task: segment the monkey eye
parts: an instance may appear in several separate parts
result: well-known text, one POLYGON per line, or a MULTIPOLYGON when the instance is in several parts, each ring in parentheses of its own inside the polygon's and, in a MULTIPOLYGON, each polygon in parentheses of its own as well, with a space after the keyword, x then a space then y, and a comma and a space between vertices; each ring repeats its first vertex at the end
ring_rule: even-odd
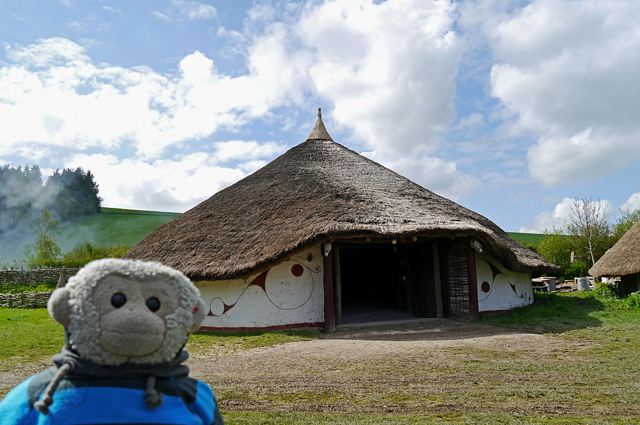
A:
POLYGON ((127 300, 124 294, 120 293, 117 293, 112 296, 111 300, 111 304, 116 308, 120 308, 121 307, 125 304, 127 300))
POLYGON ((149 311, 155 312, 159 310, 160 308, 160 302, 157 298, 153 297, 151 298, 149 298, 146 302, 147 307, 151 310, 149 311))

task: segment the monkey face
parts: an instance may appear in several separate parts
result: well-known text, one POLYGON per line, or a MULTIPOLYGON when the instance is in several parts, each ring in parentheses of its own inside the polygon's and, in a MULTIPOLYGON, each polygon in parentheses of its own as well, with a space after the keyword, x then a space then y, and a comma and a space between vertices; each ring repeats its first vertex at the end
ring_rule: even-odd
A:
POLYGON ((116 365, 125 363, 156 364, 172 360, 184 346, 190 332, 197 330, 204 317, 205 307, 196 287, 180 272, 158 263, 116 259, 101 259, 88 264, 69 280, 67 286, 57 289, 50 298, 48 305, 50 315, 66 329, 70 346, 83 357, 101 365, 116 365))
POLYGON ((92 295, 92 302, 99 314, 99 330, 98 340, 102 349, 112 354, 130 357, 136 357, 149 355, 161 347, 164 341, 167 328, 165 317, 173 312, 178 305, 178 295, 171 284, 160 279, 148 278, 142 281, 119 275, 109 275, 100 280, 94 289, 92 295))

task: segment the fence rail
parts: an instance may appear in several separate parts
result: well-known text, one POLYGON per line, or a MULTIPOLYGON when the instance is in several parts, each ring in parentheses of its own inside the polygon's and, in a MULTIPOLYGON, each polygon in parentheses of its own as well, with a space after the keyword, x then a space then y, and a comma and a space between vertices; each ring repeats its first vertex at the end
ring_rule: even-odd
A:
POLYGON ((49 299, 53 291, 37 292, 32 293, 28 292, 26 293, 22 291, 19 293, 0 294, 0 307, 27 308, 35 308, 46 307, 49 299))
POLYGON ((6 283, 29 284, 40 283, 48 281, 58 281, 61 275, 67 280, 78 272, 79 268, 44 268, 46 269, 26 270, 0 270, 0 283, 6 283))

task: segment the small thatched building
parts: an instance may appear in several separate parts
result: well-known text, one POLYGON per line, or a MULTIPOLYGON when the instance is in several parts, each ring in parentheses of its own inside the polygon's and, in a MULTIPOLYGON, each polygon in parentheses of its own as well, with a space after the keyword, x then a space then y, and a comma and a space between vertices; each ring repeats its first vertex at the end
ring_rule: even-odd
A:
POLYGON ((306 141, 296 146, 267 165, 157 229, 129 251, 126 257, 158 261, 180 270, 196 283, 209 307, 204 326, 211 329, 276 329, 296 327, 324 327, 329 330, 363 309, 374 317, 385 318, 389 312, 418 317, 476 317, 480 312, 505 310, 533 302, 531 275, 559 273, 558 268, 516 242, 490 220, 432 192, 333 141, 326 130, 319 113, 317 124, 306 141))
POLYGON ((597 278, 604 276, 611 277, 621 276, 619 289, 621 293, 626 295, 640 290, 640 222, 638 222, 627 231, 620 240, 601 257, 592 267, 589 271, 589 274, 597 278))

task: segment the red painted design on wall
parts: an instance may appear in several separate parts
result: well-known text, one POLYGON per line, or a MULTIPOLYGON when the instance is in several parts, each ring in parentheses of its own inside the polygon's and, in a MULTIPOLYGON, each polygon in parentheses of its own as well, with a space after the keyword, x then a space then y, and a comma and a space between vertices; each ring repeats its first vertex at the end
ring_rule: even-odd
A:
MULTIPOLYGON (((528 296, 525 290, 518 290, 517 287, 518 282, 513 283, 506 274, 501 271, 497 266, 493 264, 489 261, 485 259, 478 259, 484 261, 490 267, 492 274, 492 278, 491 282, 485 281, 481 284, 481 291, 486 294, 483 298, 478 297, 478 301, 483 301, 487 299, 491 294, 497 278, 502 275, 507 282, 514 293, 518 298, 523 299, 528 296)), ((529 295, 529 299, 531 298, 529 295)))
POLYGON ((308 271, 307 279, 310 279, 311 284, 309 293, 306 299, 297 305, 287 307, 282 301, 274 300, 270 295, 267 286, 267 279, 270 269, 262 273, 252 280, 242 291, 233 303, 227 303, 220 297, 213 297, 209 303, 209 310, 206 316, 215 317, 219 317, 224 315, 230 310, 236 306, 238 302, 249 288, 253 286, 261 289, 267 299, 272 305, 281 310, 295 310, 305 306, 312 296, 316 285, 314 275, 321 271, 320 267, 317 267, 313 270, 308 266, 294 260, 296 263, 290 269, 291 275, 296 278, 301 278, 305 274, 305 270, 308 271))

